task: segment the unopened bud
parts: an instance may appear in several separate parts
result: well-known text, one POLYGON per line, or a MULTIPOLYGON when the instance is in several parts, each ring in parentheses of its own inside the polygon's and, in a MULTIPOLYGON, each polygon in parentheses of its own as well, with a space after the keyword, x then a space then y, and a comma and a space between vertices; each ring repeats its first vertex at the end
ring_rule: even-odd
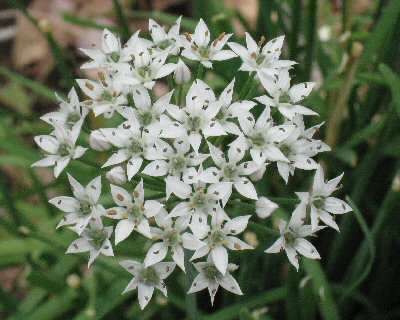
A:
POLYGON ((80 278, 77 274, 71 274, 67 277, 66 281, 67 285, 72 288, 75 289, 79 287, 81 283, 81 279, 80 278))
POLYGON ((95 130, 91 132, 89 139, 89 143, 91 148, 97 151, 105 151, 110 149, 111 147, 111 145, 103 134, 100 130, 95 130))
POLYGON ((362 42, 356 41, 352 44, 351 49, 351 54, 353 58, 359 58, 361 55, 364 49, 362 42))
POLYGON ((180 58, 179 60, 176 67, 176 68, 174 72, 174 78, 176 83, 178 84, 182 84, 187 83, 189 82, 191 78, 191 74, 190 70, 180 58))
POLYGON ((267 198, 265 197, 260 197, 256 202, 256 213, 259 218, 263 219, 267 218, 279 207, 278 205, 267 198))
POLYGON ((125 170, 120 166, 118 166, 113 168, 106 173, 106 177, 109 181, 110 182, 117 185, 121 185, 125 183, 127 180, 127 176, 126 178, 125 170))

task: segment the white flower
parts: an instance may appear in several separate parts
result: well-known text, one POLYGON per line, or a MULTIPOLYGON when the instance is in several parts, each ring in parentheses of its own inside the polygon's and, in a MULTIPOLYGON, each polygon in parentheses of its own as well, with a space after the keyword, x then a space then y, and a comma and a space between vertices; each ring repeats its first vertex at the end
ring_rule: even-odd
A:
POLYGON ((72 229, 80 235, 86 227, 90 221, 100 221, 102 216, 105 214, 105 210, 102 205, 98 204, 99 198, 101 194, 101 176, 99 176, 94 179, 85 187, 84 187, 70 175, 67 173, 74 197, 62 196, 53 198, 49 202, 65 213, 64 217, 57 226, 57 228, 66 225, 73 225, 72 229))
POLYGON ((160 158, 155 146, 156 138, 150 134, 140 131, 140 127, 138 123, 130 122, 126 122, 118 128, 111 128, 101 129, 101 131, 110 143, 119 149, 101 166, 106 167, 122 163, 122 162, 127 161, 127 175, 129 181, 137 174, 141 167, 144 159, 152 160, 160 158))
POLYGON ((152 19, 149 19, 149 31, 155 47, 161 51, 165 51, 172 55, 178 55, 181 45, 179 33, 181 20, 180 16, 176 21, 171 27, 167 33, 164 29, 164 27, 160 26, 157 22, 152 19))
POLYGON ((279 60, 284 39, 284 35, 273 39, 268 42, 262 47, 262 41, 259 46, 250 35, 251 34, 246 33, 246 42, 247 48, 239 44, 233 42, 229 42, 228 45, 242 60, 242 65, 238 70, 250 72, 257 72, 258 77, 266 82, 268 80, 272 82, 279 69, 284 68, 288 68, 295 64, 295 62, 287 60, 279 60))
POLYGON ((204 244, 201 240, 197 239, 194 235, 185 231, 188 225, 189 221, 186 217, 179 217, 174 221, 169 217, 167 217, 167 213, 163 208, 155 217, 156 222, 158 227, 151 227, 152 240, 157 241, 149 249, 144 260, 145 267, 156 264, 165 258, 169 250, 171 250, 171 255, 174 261, 185 272, 184 259, 184 252, 183 248, 190 250, 196 250, 204 244))
POLYGON ((172 63, 165 63, 168 56, 168 52, 155 52, 151 49, 144 46, 140 48, 140 43, 136 44, 139 48, 132 56, 133 58, 132 63, 127 63, 119 65, 117 70, 116 77, 116 82, 124 85, 135 86, 139 85, 151 90, 155 84, 155 80, 165 77, 175 71, 176 65, 172 63))
POLYGON ((266 82, 261 78, 261 82, 270 96, 266 95, 255 98, 258 102, 270 107, 276 107, 283 116, 292 121, 296 114, 309 115, 318 115, 317 113, 308 108, 298 104, 300 102, 309 95, 314 86, 314 82, 306 82, 290 86, 290 80, 289 71, 284 69, 279 71, 276 82, 266 82))
POLYGON ((258 164, 258 166, 257 170, 253 172, 250 176, 250 178, 253 182, 260 181, 263 177, 266 171, 267 163, 261 163, 263 164, 258 164))
POLYGON ((270 217, 271 215, 279 206, 274 202, 265 197, 260 197, 256 202, 256 213, 259 218, 264 219, 270 217))
POLYGON ((97 151, 106 151, 110 149, 111 148, 111 144, 108 141, 104 135, 101 131, 102 130, 92 130, 89 137, 89 144, 91 148, 97 151))
POLYGON ((178 64, 177 62, 176 68, 174 72, 174 78, 175 82, 179 85, 189 82, 191 78, 191 74, 190 70, 186 65, 181 59, 178 59, 178 64))
POLYGON ((239 117, 239 122, 244 135, 239 136, 235 141, 231 143, 231 146, 242 151, 250 149, 250 155, 255 162, 260 165, 267 161, 280 161, 287 162, 289 161, 279 148, 277 144, 286 139, 290 134, 294 127, 293 125, 285 124, 277 126, 274 126, 270 114, 270 110, 267 106, 263 112, 255 122, 254 117, 250 116, 244 119, 239 117))
POLYGON ((70 128, 79 121, 83 118, 85 118, 88 113, 88 109, 81 105, 80 101, 75 89, 73 87, 68 94, 67 100, 64 100, 58 96, 56 97, 59 101, 59 110, 45 114, 40 119, 48 123, 53 126, 56 124, 70 128))
POLYGON ((330 151, 330 148, 326 144, 319 140, 314 139, 310 136, 306 138, 301 137, 302 131, 301 127, 296 127, 286 139, 280 142, 279 148, 289 161, 290 162, 277 161, 277 165, 279 173, 286 183, 288 182, 289 175, 294 175, 295 168, 306 170, 317 170, 318 164, 311 158, 321 152, 330 151))
POLYGON ((312 228, 314 230, 318 229, 318 224, 320 220, 328 226, 333 228, 338 231, 340 230, 332 215, 343 214, 352 211, 351 207, 344 201, 330 196, 332 193, 338 189, 338 185, 343 176, 343 173, 337 177, 326 182, 325 183, 324 173, 322 167, 319 165, 314 177, 312 192, 296 192, 302 203, 306 204, 310 211, 310 215, 312 228))
POLYGON ((118 166, 113 168, 106 173, 106 176, 107 180, 113 184, 121 185, 125 183, 126 183, 127 179, 125 171, 121 166, 118 166))
MULTIPOLYGON (((255 200, 258 198, 256 190, 251 181, 246 177, 258 169, 257 164, 253 161, 247 161, 240 163, 245 155, 245 150, 232 145, 228 148, 228 161, 227 161, 223 152, 210 143, 208 143, 210 154, 214 162, 217 167, 210 167, 204 170, 200 176, 199 179, 207 183, 216 183, 220 181, 231 182, 238 192, 245 197, 255 200)), ((227 196, 229 199, 230 193, 227 196)))
POLYGON ((81 66, 82 69, 105 68, 113 67, 116 64, 125 61, 129 61, 129 56, 125 55, 121 47, 120 39, 117 37, 107 29, 104 29, 103 32, 101 49, 93 48, 95 49, 80 49, 83 53, 92 59, 92 61, 85 63, 81 66))
POLYGON ((223 220, 228 218, 223 209, 228 199, 226 197, 229 193, 231 189, 231 184, 227 182, 221 182, 209 185, 208 187, 201 182, 191 185, 185 183, 176 177, 171 176, 166 178, 166 188, 167 200, 172 193, 179 198, 186 201, 178 203, 172 210, 169 215, 169 217, 175 217, 186 216, 191 219, 189 225, 194 235, 200 239, 204 237, 208 231, 207 218, 209 215, 221 217, 223 220))
POLYGON ((106 75, 103 73, 99 73, 99 77, 100 81, 94 81, 86 79, 78 79, 76 80, 81 90, 90 98, 83 102, 87 107, 93 110, 96 117, 103 114, 105 118, 111 118, 119 106, 123 106, 128 104, 127 99, 123 91, 123 86, 119 85, 111 77, 106 75))
POLYGON ((212 61, 221 61, 229 59, 236 57, 235 53, 230 50, 222 50, 228 40, 231 36, 231 34, 222 34, 216 39, 210 43, 210 32, 207 26, 201 18, 196 27, 193 35, 187 34, 183 41, 184 50, 182 51, 181 55, 186 58, 192 60, 198 61, 207 68, 212 68, 212 61))
POLYGON ((289 222, 281 220, 279 225, 280 237, 264 252, 269 253, 277 253, 284 249, 290 262, 298 271, 299 265, 297 252, 306 257, 312 259, 320 259, 320 256, 316 248, 307 240, 305 238, 312 235, 317 231, 322 229, 322 226, 312 231, 311 225, 304 225, 303 223, 305 216, 305 203, 300 203, 292 214, 292 216, 289 222))
POLYGON ((190 151, 190 145, 187 141, 179 139, 175 139, 173 143, 174 147, 172 147, 166 142, 160 139, 155 144, 160 155, 159 159, 151 162, 143 169, 143 173, 152 176, 165 176, 165 175, 178 177, 180 179, 189 184, 197 182, 198 175, 195 167, 199 166, 209 155, 207 154, 196 153, 190 151))
POLYGON ((202 262, 194 263, 195 268, 199 273, 194 279, 188 293, 189 294, 201 291, 207 288, 209 292, 211 303, 213 306, 215 295, 220 285, 224 289, 237 295, 243 295, 239 285, 230 273, 238 268, 235 264, 229 264, 225 275, 218 271, 218 270, 210 260, 206 262, 202 262))
POLYGON ((86 229, 82 232, 81 237, 71 243, 66 252, 67 253, 74 253, 89 252, 90 255, 88 263, 88 268, 100 254, 107 256, 114 256, 114 255, 110 239, 113 230, 113 226, 107 227, 103 227, 102 223, 96 222, 90 222, 86 229))
POLYGON ((143 181, 141 180, 136 187, 133 193, 133 197, 124 189, 115 185, 111 185, 111 192, 114 202, 119 206, 107 209, 106 216, 110 218, 120 220, 116 226, 115 231, 115 245, 127 238, 131 233, 134 230, 140 233, 146 237, 151 238, 151 233, 148 219, 158 214, 162 207, 162 206, 158 201, 152 200, 144 201, 144 196, 143 181))
POLYGON ((209 108, 211 109, 215 108, 219 108, 219 112, 216 116, 216 118, 222 126, 225 131, 231 134, 238 135, 242 134, 239 128, 233 120, 241 118, 245 118, 251 115, 250 110, 257 104, 252 101, 243 100, 232 103, 232 99, 235 80, 234 78, 222 92, 219 97, 218 100, 211 102, 209 108))
POLYGON ((152 103, 150 96, 147 90, 143 87, 137 87, 132 90, 132 94, 135 106, 135 108, 124 106, 118 109, 119 113, 126 119, 131 122, 138 122, 141 128, 147 129, 149 133, 156 136, 160 135, 162 128, 160 122, 160 118, 163 113, 170 103, 170 101, 173 91, 171 91, 159 98, 156 102, 152 103))
POLYGON ((175 267, 175 263, 171 262, 160 262, 147 268, 142 264, 133 260, 125 260, 120 262, 121 266, 134 276, 123 292, 123 294, 132 290, 138 289, 138 297, 140 308, 143 310, 150 301, 152 297, 155 288, 161 291, 167 297, 167 289, 164 281, 173 271, 175 267))
POLYGON ((197 259, 209 254, 213 263, 220 273, 225 274, 228 266, 228 253, 227 248, 231 250, 242 250, 253 249, 253 247, 236 237, 235 236, 241 233, 246 229, 250 215, 245 216, 241 216, 230 219, 224 223, 218 216, 212 216, 211 223, 211 227, 205 240, 205 244, 196 250, 190 261, 197 259))
POLYGON ((212 136, 217 136, 226 135, 225 131, 217 119, 215 118, 219 111, 221 106, 219 105, 209 105, 210 101, 215 101, 215 96, 210 87, 198 78, 192 85, 189 90, 186 97, 186 107, 182 109, 177 106, 169 105, 167 111, 176 121, 175 123, 167 118, 162 119, 164 124, 163 135, 166 138, 173 138, 186 137, 196 153, 197 153, 202 141, 202 134, 206 138, 212 136))
POLYGON ((56 179, 72 159, 77 159, 83 156, 87 148, 75 145, 81 130, 82 122, 83 118, 75 124, 71 129, 67 129, 66 127, 55 124, 53 133, 50 135, 39 135, 34 138, 35 141, 40 148, 44 150, 45 154, 44 158, 32 164, 33 167, 45 167, 54 166, 54 175, 56 179))

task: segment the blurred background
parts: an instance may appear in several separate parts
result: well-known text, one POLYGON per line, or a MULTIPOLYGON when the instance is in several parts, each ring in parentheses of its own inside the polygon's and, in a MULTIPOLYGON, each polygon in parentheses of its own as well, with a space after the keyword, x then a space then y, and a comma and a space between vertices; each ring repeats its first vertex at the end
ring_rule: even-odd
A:
MULTIPOLYGON (((56 0, 4 1, 0 2, 0 319, 159 319, 252 320, 283 319, 400 319, 400 170, 400 18, 400 0, 186 0, 56 0), (130 276, 112 259, 101 259, 91 270, 87 270, 85 256, 68 256, 63 254, 74 237, 72 233, 54 229, 62 214, 47 203, 50 197, 69 193, 69 186, 64 175, 56 181, 48 169, 32 170, 29 166, 41 156, 33 141, 32 136, 49 133, 49 127, 39 120, 39 116, 56 108, 54 91, 66 96, 76 77, 91 77, 78 68, 84 60, 77 48, 98 44, 103 27, 107 27, 125 39, 140 27, 147 36, 147 18, 153 18, 164 25, 172 24, 180 14, 184 16, 180 29, 191 32, 201 16, 205 20, 214 36, 223 32, 235 32, 235 41, 242 42, 245 30, 259 40, 264 35, 267 40, 282 34, 286 35, 283 57, 298 61, 293 73, 295 82, 310 80, 316 82, 318 87, 308 99, 306 104, 321 115, 308 125, 325 122, 319 134, 334 150, 320 157, 330 179, 345 171, 343 185, 337 196, 349 198, 356 210, 339 219, 341 233, 327 229, 314 243, 323 257, 321 261, 303 261, 300 271, 296 273, 283 255, 266 255, 262 252, 275 239, 260 228, 261 223, 275 225, 280 214, 293 209, 292 201, 280 200, 281 208, 272 219, 254 224, 244 236, 247 241, 259 245, 256 250, 232 257, 241 266, 236 275, 245 295, 238 297, 219 291, 213 309, 205 292, 197 295, 197 312, 193 312, 193 299, 185 297, 186 284, 181 273, 174 274, 168 283, 168 300, 158 293, 144 311, 139 311, 135 293, 120 295, 130 276)), ((259 193, 272 198, 294 198, 293 191, 308 190, 313 174, 297 172, 286 187, 273 168, 257 186, 259 193)), ((223 64, 215 63, 215 74, 206 74, 206 80, 218 93, 235 75, 239 84, 245 79, 245 74, 235 72, 240 64, 239 58, 223 64)), ((140 240, 125 243, 116 249, 116 255, 141 259, 148 242, 140 240)), ((86 183, 96 173, 75 162, 67 170, 86 183)), ((162 84, 156 89, 162 92, 166 89, 162 84)))

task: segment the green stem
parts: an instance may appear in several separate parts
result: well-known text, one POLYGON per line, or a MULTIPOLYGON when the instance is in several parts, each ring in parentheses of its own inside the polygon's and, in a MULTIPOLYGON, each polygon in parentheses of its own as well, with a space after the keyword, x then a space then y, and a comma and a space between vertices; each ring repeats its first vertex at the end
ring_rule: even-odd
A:
MULTIPOLYGON (((198 320, 200 319, 197 307, 197 303, 195 294, 186 294, 185 301, 186 306, 186 310, 188 317, 192 320, 198 320)), ((185 268, 186 272, 185 281, 186 290, 188 291, 195 277, 195 273, 194 268, 192 264, 189 260, 190 251, 185 250, 185 268)))
POLYGON ((118 0, 113 0, 113 4, 116 15, 120 26, 121 26, 122 34, 123 39, 127 40, 130 36, 129 26, 128 23, 127 18, 121 5, 118 0))
POLYGON ((315 48, 316 30, 317 8, 317 0, 309 0, 307 9, 308 13, 307 23, 306 30, 306 51, 305 64, 304 81, 310 78, 315 48))
POLYGON ((239 93, 239 100, 244 100, 244 99, 247 94, 249 90, 250 89, 248 89, 251 84, 252 81, 255 76, 256 73, 254 72, 250 72, 252 73, 249 73, 248 77, 240 92, 239 93))
POLYGON ((202 79, 204 71, 204 66, 199 62, 196 74, 196 79, 202 79))

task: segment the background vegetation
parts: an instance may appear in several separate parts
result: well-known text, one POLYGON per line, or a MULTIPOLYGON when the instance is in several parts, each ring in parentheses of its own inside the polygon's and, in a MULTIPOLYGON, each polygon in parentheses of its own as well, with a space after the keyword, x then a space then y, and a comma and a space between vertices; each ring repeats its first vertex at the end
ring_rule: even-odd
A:
MULTIPOLYGON (((36 0, 32 1, 2 1, 0 5, 0 308, 0 318, 32 320, 61 319, 200 319, 208 320, 293 319, 400 319, 399 289, 400 285, 400 174, 400 76, 400 0, 298 0, 222 1, 208 0, 120 1, 36 0), (105 25, 127 38, 136 28, 146 29, 146 18, 152 17, 165 24, 173 22, 178 15, 184 15, 182 30, 191 31, 200 16, 205 19, 215 36, 222 32, 237 32, 236 41, 243 41, 243 29, 257 38, 264 36, 268 39, 282 34, 286 35, 285 57, 299 61, 295 67, 296 81, 311 79, 319 84, 307 103, 322 116, 314 122, 326 122, 319 133, 334 149, 320 158, 331 177, 346 172, 340 195, 347 198, 355 210, 340 219, 341 232, 327 231, 314 241, 324 259, 320 261, 303 260, 299 273, 290 266, 283 255, 266 255, 262 252, 274 239, 262 226, 275 226, 277 218, 293 208, 293 191, 306 190, 310 184, 310 175, 297 174, 286 187, 273 168, 268 171, 266 178, 257 185, 258 191, 280 203, 281 209, 268 221, 256 221, 245 236, 247 240, 260 243, 257 249, 233 258, 240 266, 238 278, 245 295, 241 298, 219 291, 213 310, 204 292, 197 296, 197 302, 185 296, 187 285, 181 274, 174 274, 170 280, 168 301, 159 294, 143 313, 139 311, 135 293, 120 295, 130 278, 113 259, 102 259, 88 272, 84 256, 63 255, 73 236, 70 231, 56 231, 55 226, 61 215, 48 202, 49 197, 69 192, 65 174, 55 182, 49 170, 32 170, 29 165, 41 157, 31 137, 50 131, 38 116, 56 107, 54 92, 66 94, 75 79, 81 75, 79 65, 83 61, 77 50, 78 46, 87 46, 105 25)), ((234 75, 241 84, 246 74, 235 73, 240 59, 233 59, 227 68, 216 64, 217 75, 206 79, 213 86, 221 90, 234 75)), ((127 241, 116 251, 117 255, 142 258, 147 242, 127 241)), ((91 168, 75 162, 68 170, 85 182, 94 175, 91 168)))

